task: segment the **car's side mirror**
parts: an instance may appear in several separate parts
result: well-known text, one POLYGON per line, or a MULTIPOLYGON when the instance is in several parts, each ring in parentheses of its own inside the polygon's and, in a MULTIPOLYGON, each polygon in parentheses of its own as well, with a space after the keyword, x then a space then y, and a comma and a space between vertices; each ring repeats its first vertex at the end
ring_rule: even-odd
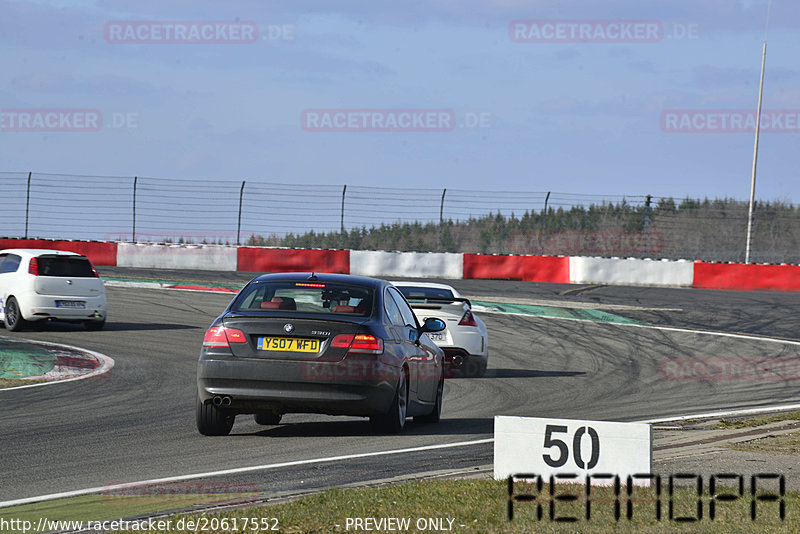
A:
POLYGON ((422 326, 421 325, 420 331, 421 333, 434 332, 439 332, 445 329, 446 325, 444 321, 440 319, 436 318, 427 318, 422 326))

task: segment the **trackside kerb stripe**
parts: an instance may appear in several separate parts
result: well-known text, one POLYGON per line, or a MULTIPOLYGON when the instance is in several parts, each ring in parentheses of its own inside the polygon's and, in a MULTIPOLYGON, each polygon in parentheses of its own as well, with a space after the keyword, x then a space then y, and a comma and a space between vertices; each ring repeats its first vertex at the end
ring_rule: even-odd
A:
POLYGON ((0 393, 7 391, 44 386, 48 386, 90 378, 98 376, 108 372, 113 368, 115 363, 113 359, 101 353, 74 346, 58 343, 54 343, 35 340, 21 339, 14 338, 14 341, 19 341, 25 343, 30 343, 50 346, 67 348, 93 356, 100 362, 100 366, 92 372, 75 377, 61 380, 56 380, 6 388, 0 388, 0 393))

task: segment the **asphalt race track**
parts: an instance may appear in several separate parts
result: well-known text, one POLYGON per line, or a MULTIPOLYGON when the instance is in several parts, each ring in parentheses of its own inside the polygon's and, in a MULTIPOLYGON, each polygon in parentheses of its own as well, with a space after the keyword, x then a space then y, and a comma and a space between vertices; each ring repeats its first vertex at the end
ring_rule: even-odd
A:
MULTIPOLYGON (((372 433, 366 419, 287 414, 279 427, 258 427, 249 416, 239 416, 230 437, 203 437, 196 431, 194 417, 196 359, 205 329, 231 298, 230 294, 124 288, 108 288, 110 319, 104 331, 89 332, 78 326, 57 323, 2 336, 66 343, 106 354, 117 362, 110 374, 100 378, 19 390, 1 390, 0 435, 0 502, 135 481, 246 467, 492 438, 493 415, 507 415, 633 421, 718 410, 766 406, 800 402, 797 380, 687 381, 664 379, 663 359, 707 357, 799 358, 800 346, 749 339, 598 323, 482 313, 490 333, 490 363, 486 378, 447 380, 442 422, 436 426, 409 423, 404 434, 388 436, 372 433)), ((800 294, 717 292, 696 290, 555 285, 502 281, 452 281, 463 294, 487 300, 494 297, 620 307, 608 311, 632 319, 660 326, 732 332, 799 340, 796 318, 800 315, 800 294)), ((220 480, 267 492, 291 492, 443 469, 464 469, 492 463, 491 442, 457 447, 279 467, 223 476, 220 480)), ((206 281, 246 280, 244 273, 160 273, 156 276, 183 276, 206 281)), ((153 272, 125 270, 128 275, 155 276, 153 272)), ((120 274, 122 269, 103 269, 103 274, 120 274)))

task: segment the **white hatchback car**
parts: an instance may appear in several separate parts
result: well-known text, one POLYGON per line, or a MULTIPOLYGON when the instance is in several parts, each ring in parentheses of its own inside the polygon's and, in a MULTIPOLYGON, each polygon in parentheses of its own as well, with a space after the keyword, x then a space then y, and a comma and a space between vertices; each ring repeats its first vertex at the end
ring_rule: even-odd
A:
POLYGON ((104 283, 87 257, 75 253, 57 250, 37 249, 0 249, 0 315, 7 329, 14 331, 22 329, 29 322, 53 319, 82 322, 88 330, 99 330, 104 326, 107 314, 107 304, 104 283))
POLYGON ((447 328, 440 332, 426 334, 445 352, 445 359, 451 368, 466 376, 480 377, 484 375, 488 362, 488 333, 485 323, 472 313, 470 301, 460 295, 456 289, 446 284, 423 282, 403 282, 397 281, 392 282, 408 300, 421 325, 429 316, 445 320, 447 328))

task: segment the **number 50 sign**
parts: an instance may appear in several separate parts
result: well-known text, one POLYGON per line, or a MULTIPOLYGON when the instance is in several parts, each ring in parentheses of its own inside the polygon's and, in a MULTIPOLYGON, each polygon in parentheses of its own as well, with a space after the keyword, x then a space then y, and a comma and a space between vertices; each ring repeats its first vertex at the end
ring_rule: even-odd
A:
MULTIPOLYGON (((628 475, 650 473, 652 466, 652 432, 649 424, 501 416, 496 416, 494 434, 494 478, 500 480, 512 476, 524 474, 540 475, 544 478, 558 474, 575 474, 584 479, 586 475, 598 475, 603 474, 618 475, 623 482, 628 475)), ((597 483, 607 482, 611 479, 596 479, 597 483)))

